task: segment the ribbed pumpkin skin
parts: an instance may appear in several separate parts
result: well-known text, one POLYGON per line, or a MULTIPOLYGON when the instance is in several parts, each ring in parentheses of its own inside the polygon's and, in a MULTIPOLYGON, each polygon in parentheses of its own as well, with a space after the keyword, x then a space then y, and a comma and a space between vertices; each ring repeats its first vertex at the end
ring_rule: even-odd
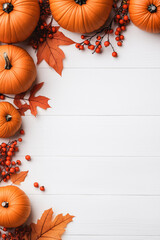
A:
POLYGON ((21 125, 22 122, 21 117, 18 111, 13 105, 8 102, 0 102, 0 138, 7 138, 15 135, 16 132, 20 129, 21 125), (9 115, 13 118, 11 120, 7 122, 6 117, 8 115, 9 115))
POLYGON ((10 45, 2 45, 4 46, 0 46, 0 93, 7 94, 18 94, 27 91, 31 86, 35 80, 37 72, 36 71, 36 67, 33 60, 29 54, 24 50, 23 49, 16 46, 10 45), (5 69, 5 60, 3 55, 5 51, 7 53, 12 66, 9 70, 5 69))
POLYGON ((0 41, 6 43, 13 43, 26 40, 31 34, 34 30, 38 22, 40 14, 40 8, 37 0, 0 0, 0 21, 1 25, 0 36, 0 41), (12 11, 9 13, 4 12, 3 7, 4 2, 5 3, 12 3, 13 7, 14 7, 12 11))
POLYGON ((108 18, 112 8, 113 0, 87 0, 85 4, 80 5, 78 4, 73 0, 50 0, 50 6, 52 14, 54 18, 58 23, 59 25, 68 30, 73 32, 86 33, 92 32, 98 29, 102 26, 103 26, 106 21, 108 18))
POLYGON ((20 226, 25 223, 29 216, 31 211, 30 203, 29 199, 25 193, 22 190, 15 186, 7 186, 5 187, 0 187, 0 226, 6 227, 9 228, 14 228, 20 226), (1 207, 3 202, 8 202, 9 204, 8 208, 1 207))
POLYGON ((130 0, 129 11, 131 20, 136 26, 145 31, 153 33, 160 33, 160 0, 130 0), (155 5, 157 7, 157 11, 153 13, 149 12, 148 8, 151 4, 155 5))

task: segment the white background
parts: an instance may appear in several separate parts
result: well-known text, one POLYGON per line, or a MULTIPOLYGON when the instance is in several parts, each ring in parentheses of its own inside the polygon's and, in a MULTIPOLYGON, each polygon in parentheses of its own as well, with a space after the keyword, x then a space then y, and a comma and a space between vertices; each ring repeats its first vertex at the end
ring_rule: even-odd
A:
MULTIPOLYGON (((118 49, 119 58, 115 59, 111 56, 111 48, 106 49, 102 55, 93 55, 88 51, 79 51, 73 46, 62 47, 66 56, 62 78, 44 62, 37 67, 38 74, 37 82, 46 82, 40 93, 50 98, 51 109, 46 111, 39 109, 37 118, 32 117, 29 112, 23 119, 23 127, 26 133, 20 146, 19 158, 23 163, 23 170, 29 170, 29 174, 26 180, 20 187, 29 195, 32 206, 32 215, 30 220, 35 221, 39 218, 44 210, 52 207, 55 213, 69 213, 76 216, 73 223, 69 225, 65 234, 62 239, 68 240, 160 240, 160 36, 144 32, 138 29, 131 24, 125 34, 125 41, 123 47, 118 49), (47 192, 43 193, 33 187, 35 180, 46 187, 47 192), (23 159, 27 153, 33 157, 31 163, 23 159)), ((76 41, 80 40, 80 35, 71 33, 61 29, 67 36, 76 41)), ((35 52, 28 47, 27 49, 36 61, 35 52)))

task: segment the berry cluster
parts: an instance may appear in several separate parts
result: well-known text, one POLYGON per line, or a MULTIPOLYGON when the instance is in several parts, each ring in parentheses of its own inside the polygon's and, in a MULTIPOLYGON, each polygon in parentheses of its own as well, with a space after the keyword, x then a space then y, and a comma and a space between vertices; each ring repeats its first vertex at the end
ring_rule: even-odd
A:
POLYGON ((129 1, 125 0, 121 0, 121 3, 119 7, 117 1, 115 1, 113 5, 114 15, 109 24, 108 24, 101 29, 97 32, 92 35, 81 35, 81 38, 84 40, 80 43, 76 43, 75 47, 80 50, 84 50, 86 46, 93 52, 91 53, 100 53, 102 52, 103 44, 105 48, 110 46, 112 49, 112 55, 113 57, 117 57, 118 55, 113 46, 110 40, 110 35, 114 33, 115 35, 115 39, 117 42, 117 46, 121 47, 123 43, 124 37, 125 36, 121 33, 126 30, 126 26, 129 24, 130 20, 128 16, 128 11, 129 1), (113 24, 118 26, 114 32, 113 28, 113 24), (95 39, 96 37, 96 39, 93 44, 93 39, 95 39))
POLYGON ((53 26, 52 25, 53 18, 51 18, 51 20, 49 24, 48 25, 46 21, 51 14, 50 6, 49 4, 49 0, 39 0, 40 10, 40 18, 37 26, 30 39, 30 43, 34 49, 38 49, 39 45, 40 44, 42 43, 48 38, 52 39, 54 34, 57 30, 57 28, 53 26))
POLYGON ((4 227, 5 228, 1 228, 0 235, 0 239, 2 238, 4 240, 19 240, 26 239, 25 237, 29 235, 31 231, 31 229, 27 226, 23 226, 13 229, 8 229, 4 227))
MULTIPOLYGON (((18 152, 19 149, 17 145, 17 140, 13 141, 8 143, 9 144, 3 143, 0 146, 0 181, 2 181, 7 182, 10 178, 10 176, 16 172, 19 172, 19 166, 21 165, 21 161, 20 160, 14 161, 12 161, 12 159, 16 152, 18 152)), ((20 137, 19 139, 20 143, 22 139, 20 137)))

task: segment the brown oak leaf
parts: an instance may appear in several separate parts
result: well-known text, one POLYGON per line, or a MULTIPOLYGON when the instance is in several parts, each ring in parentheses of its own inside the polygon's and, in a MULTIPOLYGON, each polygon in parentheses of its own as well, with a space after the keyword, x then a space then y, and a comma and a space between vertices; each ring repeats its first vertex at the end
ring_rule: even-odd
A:
POLYGON ((61 214, 56 216, 54 220, 52 220, 53 214, 53 210, 51 209, 49 209, 45 211, 44 212, 41 217, 42 218, 37 221, 37 224, 32 223, 31 226, 31 239, 34 240, 41 240, 45 239, 50 240, 61 240, 61 237, 65 231, 65 229, 68 223, 72 222, 72 220, 74 216, 72 216, 68 214, 64 216, 61 214))
POLYGON ((21 182, 25 182, 24 181, 28 173, 28 171, 23 171, 19 173, 16 173, 12 175, 11 176, 10 181, 11 179, 12 183, 16 185, 20 185, 21 182))
POLYGON ((41 60, 45 60, 48 64, 50 66, 60 75, 62 74, 63 66, 63 59, 65 58, 65 54, 64 53, 59 47, 61 45, 70 45, 74 43, 74 41, 68 38, 61 32, 57 31, 52 39, 47 38, 45 42, 39 46, 37 53, 37 64, 39 64, 43 61, 41 60))
POLYGON ((14 103, 18 108, 19 111, 22 116, 24 116, 26 111, 29 110, 30 110, 33 115, 36 116, 37 114, 37 107, 39 107, 46 110, 48 108, 50 108, 50 105, 48 104, 49 98, 43 96, 39 96, 35 97, 35 95, 42 87, 44 83, 45 82, 41 82, 41 83, 35 85, 30 91, 30 95, 28 99, 26 99, 24 98, 27 93, 27 92, 20 94, 15 95, 14 102, 14 103), (25 103, 22 102, 25 101, 25 103), (26 103, 27 102, 29 103, 26 103))

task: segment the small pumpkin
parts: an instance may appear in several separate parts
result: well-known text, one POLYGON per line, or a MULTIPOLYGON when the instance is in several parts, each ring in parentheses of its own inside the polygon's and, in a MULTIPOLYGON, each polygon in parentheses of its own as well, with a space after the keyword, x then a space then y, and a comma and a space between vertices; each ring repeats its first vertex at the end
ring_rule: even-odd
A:
POLYGON ((130 0, 129 10, 131 21, 139 28, 148 32, 155 33, 160 33, 160 0, 130 0))
POLYGON ((35 28, 38 22, 40 14, 40 8, 37 0, 0 0, 0 20, 1 24, 0 39, 1 42, 9 43, 13 43, 21 41, 23 41, 29 37, 31 35, 35 28))
POLYGON ((11 45, 3 45, 1 46, 0 47, 0 93, 7 94, 18 94, 26 91, 30 88, 34 81, 36 77, 36 67, 33 60, 29 54, 23 49, 19 47, 11 45))
POLYGON ((18 131, 21 126, 21 122, 22 122, 20 114, 18 111, 11 103, 7 102, 0 102, 0 138, 7 138, 13 136, 18 131))
POLYGON ((50 6, 52 14, 54 18, 58 23, 59 25, 68 30, 73 32, 88 33, 98 29, 102 26, 103 26, 106 21, 108 18, 112 8, 113 0, 50 0, 50 6))
POLYGON ((0 187, 0 226, 3 226, 9 228, 14 228, 20 226, 25 223, 28 218, 30 214, 31 210, 30 202, 28 197, 22 190, 15 186, 6 186, 4 187, 0 187))

